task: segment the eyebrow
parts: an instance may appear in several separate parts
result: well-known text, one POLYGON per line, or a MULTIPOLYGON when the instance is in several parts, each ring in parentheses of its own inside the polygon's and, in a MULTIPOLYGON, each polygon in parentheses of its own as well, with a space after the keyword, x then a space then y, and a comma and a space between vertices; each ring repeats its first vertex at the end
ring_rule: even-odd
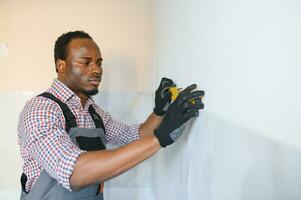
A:
MULTIPOLYGON (((81 57, 82 59, 91 60, 92 60, 92 57, 81 57)), ((98 62, 102 62, 104 60, 102 58, 98 58, 97 61, 98 62)))

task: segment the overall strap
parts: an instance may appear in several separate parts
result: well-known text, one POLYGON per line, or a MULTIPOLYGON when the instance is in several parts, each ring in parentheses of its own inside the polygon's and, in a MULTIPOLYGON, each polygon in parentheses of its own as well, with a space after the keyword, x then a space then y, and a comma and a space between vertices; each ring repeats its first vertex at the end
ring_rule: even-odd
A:
POLYGON ((41 96, 47 98, 48 98, 56 102, 60 107, 64 115, 66 123, 66 132, 68 133, 71 128, 73 127, 77 127, 77 124, 76 119, 74 115, 71 111, 69 107, 64 103, 53 95, 49 93, 45 92, 37 96, 41 96))
MULTIPOLYGON (((45 92, 37 96, 40 96, 51 99, 52 100, 57 103, 60 107, 64 115, 66 124, 66 132, 68 133, 71 128, 73 127, 77 127, 77 125, 75 117, 67 105, 61 101, 53 95, 49 93, 45 92)), ((21 178, 21 184, 23 192, 28 193, 26 190, 26 186, 27 178, 26 174, 22 173, 21 178)))
POLYGON ((95 109, 91 104, 89 107, 89 112, 95 124, 95 127, 98 128, 102 128, 104 131, 105 133, 105 129, 102 118, 99 115, 96 111, 95 109))

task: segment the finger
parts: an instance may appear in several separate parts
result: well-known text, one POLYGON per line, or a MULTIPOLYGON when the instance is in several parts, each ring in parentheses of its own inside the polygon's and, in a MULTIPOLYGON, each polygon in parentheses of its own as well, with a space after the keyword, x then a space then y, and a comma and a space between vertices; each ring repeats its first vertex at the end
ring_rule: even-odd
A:
POLYGON ((161 98, 165 98, 167 94, 168 96, 169 94, 169 98, 171 98, 171 94, 172 95, 170 91, 169 90, 170 87, 166 87, 161 90, 161 95, 160 93, 161 97, 161 98))
POLYGON ((164 77, 160 80, 162 81, 166 81, 173 82, 171 81, 173 80, 168 78, 164 77))
POLYGON ((191 103, 193 104, 198 105, 200 105, 199 109, 204 109, 204 103, 203 103, 201 98, 198 98, 193 100, 195 101, 191 103))
POLYGON ((170 91, 168 89, 164 94, 163 98, 165 101, 169 101, 167 100, 171 101, 171 97, 172 95, 170 91))
POLYGON ((191 84, 191 85, 187 87, 183 90, 181 91, 179 95, 181 95, 181 96, 189 93, 197 87, 197 85, 195 84, 191 84))
POLYGON ((195 84, 193 84, 187 87, 179 93, 179 94, 176 100, 177 104, 182 104, 183 102, 183 97, 188 94, 196 88, 198 86, 195 84))
POLYGON ((193 99, 195 103, 202 103, 202 97, 198 97, 193 99))
POLYGON ((190 102, 187 102, 183 104, 183 109, 184 111, 192 109, 196 109, 197 110, 202 109, 204 108, 204 104, 200 101, 196 102, 194 104, 190 102))
POLYGON ((172 80, 164 77, 161 79, 161 84, 160 85, 165 88, 166 87, 170 87, 175 85, 172 80))
POLYGON ((181 97, 182 102, 190 101, 190 100, 194 99, 199 98, 204 95, 204 91, 200 90, 197 90, 192 92, 187 94, 186 94, 181 97))

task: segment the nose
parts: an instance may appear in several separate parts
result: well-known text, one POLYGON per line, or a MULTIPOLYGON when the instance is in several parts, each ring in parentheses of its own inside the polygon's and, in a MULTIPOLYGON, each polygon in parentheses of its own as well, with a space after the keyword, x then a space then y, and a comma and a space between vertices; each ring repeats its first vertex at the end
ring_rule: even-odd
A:
POLYGON ((92 68, 92 74, 98 74, 99 75, 100 74, 101 76, 102 72, 102 66, 95 63, 91 64, 93 65, 92 68))

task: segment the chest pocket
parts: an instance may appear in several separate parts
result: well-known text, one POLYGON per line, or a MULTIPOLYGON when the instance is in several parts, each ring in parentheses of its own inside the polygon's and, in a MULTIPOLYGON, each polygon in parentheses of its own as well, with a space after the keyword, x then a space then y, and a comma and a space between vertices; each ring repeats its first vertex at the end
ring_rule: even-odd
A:
POLYGON ((102 149, 105 149, 105 147, 102 141, 99 137, 91 137, 91 138, 83 136, 78 136, 77 135, 76 140, 80 149, 84 150, 91 151, 102 149))
POLYGON ((71 128, 69 132, 69 136, 74 143, 82 150, 90 151, 103 150, 106 148, 105 134, 102 128, 80 128, 74 127, 76 128, 71 128))

